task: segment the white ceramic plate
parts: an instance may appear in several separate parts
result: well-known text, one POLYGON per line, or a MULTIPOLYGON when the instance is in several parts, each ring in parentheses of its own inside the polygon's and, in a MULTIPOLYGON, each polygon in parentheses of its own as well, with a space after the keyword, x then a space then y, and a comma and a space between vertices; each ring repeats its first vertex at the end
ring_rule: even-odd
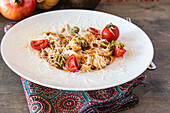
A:
POLYGON ((7 32, 3 38, 1 45, 1 53, 4 60, 9 67, 17 74, 31 81, 48 87, 61 89, 68 90, 93 90, 106 88, 122 84, 131 80, 143 73, 147 68, 152 60, 153 56, 153 46, 149 38, 140 28, 133 24, 119 17, 109 14, 96 11, 80 10, 60 10, 58 11, 54 11, 41 14, 30 17, 18 23, 12 28, 7 32), (32 38, 39 38, 41 33, 44 31, 50 31, 54 32, 58 29, 65 24, 70 24, 71 27, 77 26, 82 29, 86 29, 90 26, 101 30, 110 22, 118 26, 121 34, 119 40, 126 44, 126 49, 127 51, 123 58, 118 58, 111 64, 102 70, 92 72, 88 73, 74 74, 62 71, 57 69, 53 69, 49 68, 47 64, 38 57, 31 53, 26 47, 26 46, 32 38))

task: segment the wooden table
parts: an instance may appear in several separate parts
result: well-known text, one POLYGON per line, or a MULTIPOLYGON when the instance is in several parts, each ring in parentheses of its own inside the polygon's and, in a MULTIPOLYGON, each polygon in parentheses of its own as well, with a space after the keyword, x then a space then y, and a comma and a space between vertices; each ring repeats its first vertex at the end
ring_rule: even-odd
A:
MULTIPOLYGON (((169 113, 170 111, 170 54, 170 12, 169 14, 170 8, 170 3, 101 3, 97 6, 96 10, 113 14, 117 15, 123 18, 128 17, 132 18, 132 21, 146 32, 152 41, 154 46, 155 51, 154 62, 157 66, 157 69, 152 71, 147 69, 143 74, 148 76, 146 82, 147 84, 140 86, 133 91, 139 96, 140 100, 137 106, 129 110, 124 111, 120 113, 169 113)), ((23 88, 19 76, 9 69, 0 56, 0 113, 29 113, 23 88)), ((3 29, 4 26, 11 21, 7 19, 0 15, 0 40, 2 39, 4 34, 3 29)))

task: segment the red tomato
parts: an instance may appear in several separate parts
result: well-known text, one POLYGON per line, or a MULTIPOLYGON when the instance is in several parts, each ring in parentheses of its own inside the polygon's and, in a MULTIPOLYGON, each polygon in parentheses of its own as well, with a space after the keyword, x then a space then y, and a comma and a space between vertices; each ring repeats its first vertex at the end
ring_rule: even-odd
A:
POLYGON ((30 42, 31 47, 37 50, 40 50, 45 48, 48 44, 48 39, 43 39, 41 40, 34 40, 30 42))
POLYGON ((100 35, 100 31, 94 28, 90 27, 86 30, 93 34, 97 36, 98 35, 100 35))
POLYGON ((119 35, 119 31, 118 27, 114 25, 111 23, 109 24, 103 29, 102 34, 102 38, 105 39, 110 42, 113 40, 116 41, 118 39, 119 35))
POLYGON ((69 55, 69 57, 66 61, 66 64, 65 65, 67 70, 71 72, 74 72, 78 70, 78 66, 76 60, 76 58, 73 53, 70 57, 69 55))
POLYGON ((118 57, 123 56, 123 54, 127 51, 123 48, 119 48, 118 46, 115 46, 114 55, 114 56, 118 57))
POLYGON ((35 9, 36 7, 36 0, 0 0, 0 11, 3 16, 9 19, 14 20, 20 20, 25 18, 31 15, 35 9))

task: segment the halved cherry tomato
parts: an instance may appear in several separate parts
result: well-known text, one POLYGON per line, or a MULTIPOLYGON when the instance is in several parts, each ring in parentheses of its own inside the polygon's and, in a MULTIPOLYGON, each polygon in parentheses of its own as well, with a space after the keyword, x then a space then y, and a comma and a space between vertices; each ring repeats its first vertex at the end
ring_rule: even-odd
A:
POLYGON ((86 30, 93 34, 97 36, 98 35, 100 35, 100 31, 94 28, 90 27, 86 30))
POLYGON ((71 72, 74 72, 78 70, 78 66, 76 60, 76 58, 73 53, 70 57, 69 55, 69 57, 66 61, 66 64, 65 65, 67 70, 71 72))
POLYGON ((127 51, 123 48, 119 48, 118 46, 115 46, 114 55, 114 56, 118 57, 123 56, 123 54, 127 51))
POLYGON ((45 48, 48 44, 48 39, 43 39, 41 40, 34 40, 30 42, 31 47, 37 50, 40 50, 45 48))
POLYGON ((105 39, 110 42, 113 40, 116 41, 118 39, 119 35, 119 31, 118 27, 114 25, 111 23, 109 24, 103 29, 102 34, 102 38, 105 39))

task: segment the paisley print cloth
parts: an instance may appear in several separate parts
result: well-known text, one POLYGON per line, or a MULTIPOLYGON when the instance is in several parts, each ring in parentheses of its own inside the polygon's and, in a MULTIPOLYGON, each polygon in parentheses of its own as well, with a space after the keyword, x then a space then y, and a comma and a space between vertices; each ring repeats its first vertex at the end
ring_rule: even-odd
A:
POLYGON ((25 93, 30 112, 33 113, 85 113, 100 113, 115 112, 128 109, 134 107, 139 101, 139 99, 132 90, 137 86, 142 83, 143 80, 145 80, 146 76, 142 76, 144 77, 138 77, 133 80, 130 81, 121 85, 105 89, 98 90, 84 91, 68 91, 64 90, 54 89, 39 85, 22 78, 21 79, 25 93))

